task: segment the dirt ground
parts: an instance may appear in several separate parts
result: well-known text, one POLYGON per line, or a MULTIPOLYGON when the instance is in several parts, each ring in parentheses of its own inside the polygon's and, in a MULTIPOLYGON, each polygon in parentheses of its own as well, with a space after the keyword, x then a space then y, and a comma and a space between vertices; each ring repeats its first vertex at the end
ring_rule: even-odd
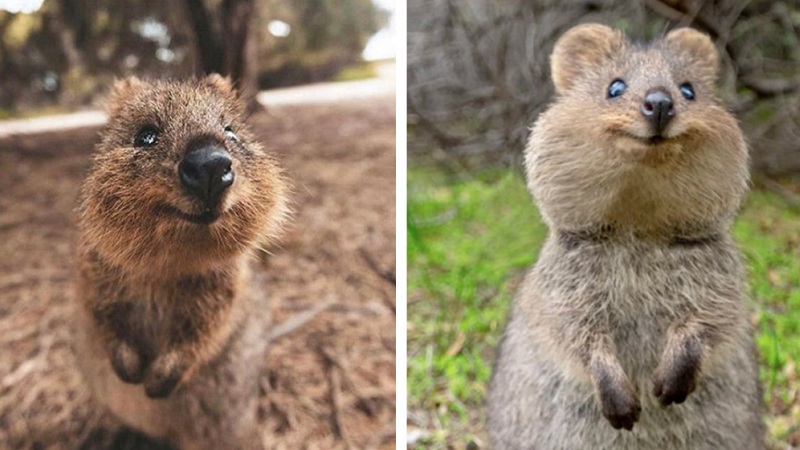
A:
MULTIPOLYGON (((295 216, 282 241, 262 261, 272 303, 272 313, 276 328, 323 303, 328 307, 306 323, 274 341, 266 355, 268 369, 261 379, 260 417, 266 448, 285 449, 395 448, 395 105, 393 95, 343 104, 285 107, 252 116, 249 122, 267 148, 276 153, 294 181, 295 216)), ((0 271, 0 448, 157 448, 132 432, 118 430, 106 415, 90 402, 76 371, 70 345, 68 306, 72 296, 74 210, 79 187, 100 128, 83 129, 0 139, 0 271)))

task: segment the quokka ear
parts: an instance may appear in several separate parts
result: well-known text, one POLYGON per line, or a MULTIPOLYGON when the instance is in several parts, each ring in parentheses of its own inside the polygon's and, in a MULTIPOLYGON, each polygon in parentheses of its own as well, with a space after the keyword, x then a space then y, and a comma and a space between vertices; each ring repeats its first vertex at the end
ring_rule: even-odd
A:
POLYGON ((111 91, 107 105, 107 113, 111 115, 115 114, 127 100, 148 86, 147 82, 143 81, 136 77, 132 76, 123 79, 119 79, 115 81, 111 91))
POLYGON ((557 41, 550 59, 553 80, 557 95, 566 92, 574 85, 576 79, 586 72, 601 65, 606 61, 613 58, 620 53, 627 44, 627 40, 621 32, 600 24, 583 24, 570 29, 557 41))
POLYGON ((217 90, 224 95, 228 96, 237 97, 237 92, 232 81, 229 77, 220 75, 221 74, 213 73, 204 78, 202 82, 211 87, 217 90))
POLYGON ((690 65, 694 67, 696 73, 712 82, 716 82, 719 69, 719 56, 716 48, 709 36, 691 28, 678 28, 667 34, 664 40, 666 44, 682 61, 684 65, 690 65))

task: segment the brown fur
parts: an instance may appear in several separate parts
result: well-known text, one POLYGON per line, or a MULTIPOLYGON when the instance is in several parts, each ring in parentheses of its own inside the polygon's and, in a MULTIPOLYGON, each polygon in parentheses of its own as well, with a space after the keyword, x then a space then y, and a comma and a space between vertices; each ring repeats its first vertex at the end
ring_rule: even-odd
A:
POLYGON ((745 305, 745 280, 740 258, 729 229, 748 186, 747 149, 735 119, 720 106, 714 94, 718 61, 714 44, 704 35, 688 28, 671 31, 664 39, 647 46, 632 44, 619 32, 595 23, 572 28, 557 42, 551 61, 557 99, 535 124, 526 153, 528 184, 551 233, 515 301, 500 350, 490 390, 488 430, 495 449, 649 449, 680 448, 690 450, 731 448, 754 450, 763 449, 763 426, 752 331, 745 305), (641 109, 645 94, 654 88, 665 91, 673 98, 676 114, 658 138, 641 109), (628 88, 619 98, 610 98, 606 91, 614 79, 624 79, 628 88), (678 87, 688 81, 694 86, 695 100, 684 99, 678 87))
POLYGON ((254 289, 249 260, 257 243, 276 233, 286 212, 286 182, 279 166, 254 140, 242 121, 242 105, 229 81, 215 74, 204 79, 187 82, 146 82, 133 78, 117 82, 108 109, 110 119, 84 185, 80 209, 78 355, 85 377, 96 395, 123 423, 184 448, 261 448, 253 417, 260 365, 266 345, 267 309, 263 295, 254 289), (235 181, 222 198, 219 218, 211 224, 198 224, 184 218, 201 213, 203 206, 182 188, 177 167, 189 145, 200 138, 224 147, 231 156, 235 181), (134 147, 134 135, 147 124, 161 130, 154 147, 134 147), (235 138, 225 133, 225 126, 233 127, 235 138))

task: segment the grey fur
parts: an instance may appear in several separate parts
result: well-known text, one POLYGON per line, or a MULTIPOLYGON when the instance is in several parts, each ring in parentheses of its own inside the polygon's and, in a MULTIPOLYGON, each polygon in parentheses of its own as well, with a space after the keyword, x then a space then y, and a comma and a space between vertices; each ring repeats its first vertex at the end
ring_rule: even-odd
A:
MULTIPOLYGON (((615 66, 606 78, 620 72, 631 78, 629 93, 604 117, 604 98, 587 98, 593 85, 602 90, 606 85, 573 69, 556 71, 562 78, 555 85, 570 85, 535 125, 526 154, 529 187, 551 232, 515 299, 496 362, 489 392, 487 429, 494 449, 577 450, 709 450, 714 449, 759 450, 764 448, 761 398, 752 327, 746 305, 746 281, 740 254, 729 233, 733 216, 745 193, 748 180, 746 146, 733 118, 710 95, 680 108, 672 126, 675 134, 660 144, 643 144, 636 138, 644 129, 636 105, 654 76, 676 95, 670 76, 691 69, 692 59, 714 45, 695 31, 673 31, 661 45, 631 49, 615 30, 596 25, 584 25, 569 32, 557 45, 567 49, 576 36, 597 41, 607 36, 610 59, 597 59, 593 74, 615 66), (610 120, 627 135, 607 137, 610 120), (595 118, 584 119, 586 106, 600 104, 595 118), (628 65, 628 61, 649 62, 644 69, 628 65), (698 51, 681 53, 682 44, 698 51)), ((712 79, 696 89, 710 90, 712 79)), ((583 55, 583 63, 591 65, 592 55, 583 55)))

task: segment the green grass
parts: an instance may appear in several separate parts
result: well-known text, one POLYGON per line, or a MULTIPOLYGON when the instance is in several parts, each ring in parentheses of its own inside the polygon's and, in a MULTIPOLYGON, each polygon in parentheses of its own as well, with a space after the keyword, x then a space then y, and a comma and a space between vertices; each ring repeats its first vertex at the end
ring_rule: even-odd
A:
POLYGON ((66 113, 70 112, 67 108, 60 106, 45 106, 43 107, 38 107, 18 112, 6 109, 0 108, 0 120, 22 119, 27 118, 35 118, 66 113))
MULTIPOLYGON (((509 303, 524 272, 533 262, 547 231, 533 205, 521 175, 509 172, 488 172, 467 180, 450 177, 428 169, 412 168, 408 176, 408 391, 410 426, 428 431, 427 437, 418 442, 419 448, 462 448, 471 441, 486 442, 481 432, 484 420, 483 406, 494 353, 502 332, 509 303)), ((735 226, 735 236, 747 258, 752 297, 756 305, 759 332, 757 337, 762 363, 761 375, 768 407, 768 427, 777 449, 800 440, 800 384, 795 363, 800 360, 800 213, 790 210, 777 196, 757 190, 750 197, 735 226)))
POLYGON ((800 358, 800 213, 792 210, 777 196, 763 191, 757 191, 752 193, 734 228, 734 234, 747 259, 751 297, 757 305, 759 330, 757 338, 761 359, 761 377, 768 409, 768 425, 771 435, 781 448, 788 448, 787 444, 800 445, 800 378, 796 365, 800 358))
POLYGON ((373 78, 377 76, 377 71, 374 63, 368 62, 359 62, 345 67, 334 77, 334 81, 353 81, 373 78))

